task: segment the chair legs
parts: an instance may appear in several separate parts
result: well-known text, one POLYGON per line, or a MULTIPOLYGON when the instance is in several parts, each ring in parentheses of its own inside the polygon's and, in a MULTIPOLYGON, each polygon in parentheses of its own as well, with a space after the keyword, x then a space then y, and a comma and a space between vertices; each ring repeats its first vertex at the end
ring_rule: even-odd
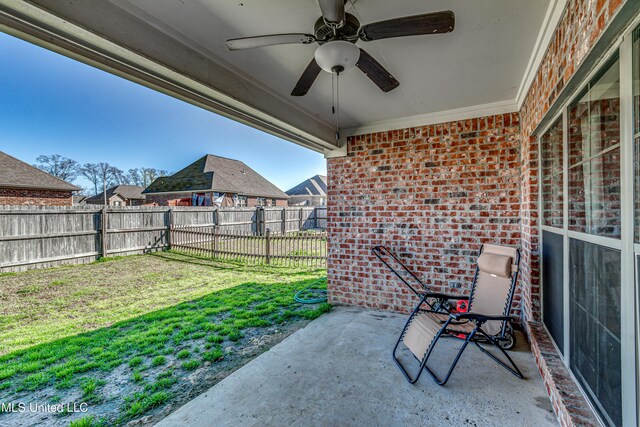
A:
POLYGON ((392 355, 394 360, 409 383, 415 384, 419 379, 424 369, 429 373, 436 383, 444 386, 449 379, 462 354, 471 340, 472 340, 478 328, 474 329, 467 337, 451 365, 444 379, 440 379, 426 364, 436 344, 446 330, 450 323, 450 319, 445 323, 434 338, 432 342, 429 346, 426 353, 421 361, 416 358, 420 363, 420 367, 414 379, 410 374, 397 357, 396 354, 398 347, 404 336, 406 330, 409 326, 414 316, 413 313, 405 325, 395 346, 392 355))
POLYGON ((448 320, 434 338, 427 351, 422 361, 416 358, 420 363, 420 368, 413 379, 410 374, 397 357, 396 353, 402 339, 414 316, 415 312, 410 317, 402 331, 393 350, 392 357, 409 383, 415 384, 419 379, 423 370, 426 370, 438 385, 445 385, 448 381, 460 358, 469 343, 473 342, 481 351, 517 377, 523 379, 523 375, 515 363, 505 350, 500 347, 495 339, 486 333, 478 325, 471 331, 458 351, 455 358, 449 368, 445 377, 441 379, 427 366, 427 362, 438 341, 446 330, 449 323, 448 320), (481 346, 477 341, 472 341, 476 334, 480 334, 484 337, 505 356, 511 366, 499 359, 481 346))
POLYGON ((489 342, 501 352, 509 362, 510 366, 501 360, 481 346, 478 342, 474 342, 479 349, 485 354, 487 355, 518 378, 523 379, 524 376, 515 363, 505 350, 501 347, 493 337, 485 333, 481 328, 477 328, 481 335, 482 335, 489 340, 489 342))

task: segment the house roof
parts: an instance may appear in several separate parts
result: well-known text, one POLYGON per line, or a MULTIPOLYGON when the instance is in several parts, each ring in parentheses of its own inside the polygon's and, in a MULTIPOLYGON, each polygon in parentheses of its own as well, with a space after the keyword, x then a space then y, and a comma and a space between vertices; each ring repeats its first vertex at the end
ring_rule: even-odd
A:
POLYGON ((63 180, 53 176, 37 168, 0 151, 0 187, 7 188, 19 188, 40 189, 66 191, 75 191, 80 190, 80 188, 63 180))
POLYGON ((263 197, 280 198, 288 198, 287 194, 241 161, 208 154, 181 170, 170 176, 157 178, 142 194, 207 191, 221 192, 263 197))
MULTIPOLYGON (((118 195, 127 200, 134 199, 143 199, 146 197, 141 193, 145 188, 141 186, 129 185, 117 185, 106 190, 107 198, 110 198, 114 195, 118 195)), ((86 203, 93 203, 95 202, 102 203, 104 199, 104 194, 101 192, 96 195, 86 199, 86 203)))
POLYGON ((326 183, 327 179, 326 176, 319 175, 315 175, 292 188, 286 192, 290 196, 326 196, 327 185, 326 183))

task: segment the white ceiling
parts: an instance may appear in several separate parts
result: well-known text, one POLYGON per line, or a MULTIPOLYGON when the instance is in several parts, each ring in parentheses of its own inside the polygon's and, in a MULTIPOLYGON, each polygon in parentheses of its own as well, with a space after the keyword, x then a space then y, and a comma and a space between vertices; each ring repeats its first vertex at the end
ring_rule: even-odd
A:
MULTIPOLYGON (((401 38, 358 43, 390 71, 400 81, 400 87, 388 93, 383 93, 355 67, 341 75, 340 91, 341 125, 347 128, 363 127, 379 122, 477 106, 494 105, 514 105, 531 59, 536 53, 537 41, 542 31, 550 0, 394 0, 358 0, 348 3, 347 12, 354 14, 362 24, 397 17, 450 9, 456 14, 456 26, 454 32, 447 34, 401 38)), ((328 124, 335 122, 331 115, 331 77, 323 72, 305 97, 293 97, 289 95, 297 80, 313 56, 316 45, 287 45, 232 52, 227 51, 224 45, 225 39, 276 33, 300 32, 313 34, 313 26, 320 13, 316 0, 187 0, 111 0, 116 4, 202 54, 251 79, 328 124)))

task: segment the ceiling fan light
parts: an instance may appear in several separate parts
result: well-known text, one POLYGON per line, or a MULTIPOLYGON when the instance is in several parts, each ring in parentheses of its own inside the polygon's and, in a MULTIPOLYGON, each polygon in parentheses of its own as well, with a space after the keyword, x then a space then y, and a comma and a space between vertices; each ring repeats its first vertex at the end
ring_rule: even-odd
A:
POLYGON ((324 44, 317 48, 315 52, 315 59, 318 65, 325 71, 331 73, 341 72, 349 69, 355 66, 359 59, 360 55, 360 50, 355 44, 341 40, 336 40, 324 44))

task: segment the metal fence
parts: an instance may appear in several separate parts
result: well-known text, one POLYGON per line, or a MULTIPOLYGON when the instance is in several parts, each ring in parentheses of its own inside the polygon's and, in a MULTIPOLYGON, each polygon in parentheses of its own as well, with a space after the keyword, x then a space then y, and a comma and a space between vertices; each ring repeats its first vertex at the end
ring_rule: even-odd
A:
POLYGON ((263 234, 224 231, 215 226, 177 226, 171 228, 171 248, 192 255, 218 259, 236 260, 248 263, 320 267, 326 265, 327 247, 326 232, 317 230, 285 232, 272 232, 268 227, 263 234))
POLYGON ((138 207, 116 208, 95 206, 52 207, 0 206, 0 272, 17 271, 68 264, 77 264, 91 262, 102 256, 138 254, 168 249, 171 243, 170 229, 189 226, 214 227, 221 233, 264 236, 267 228, 276 229, 281 233, 309 229, 321 229, 326 227, 326 207, 305 207, 225 208, 221 209, 180 207, 138 207))

